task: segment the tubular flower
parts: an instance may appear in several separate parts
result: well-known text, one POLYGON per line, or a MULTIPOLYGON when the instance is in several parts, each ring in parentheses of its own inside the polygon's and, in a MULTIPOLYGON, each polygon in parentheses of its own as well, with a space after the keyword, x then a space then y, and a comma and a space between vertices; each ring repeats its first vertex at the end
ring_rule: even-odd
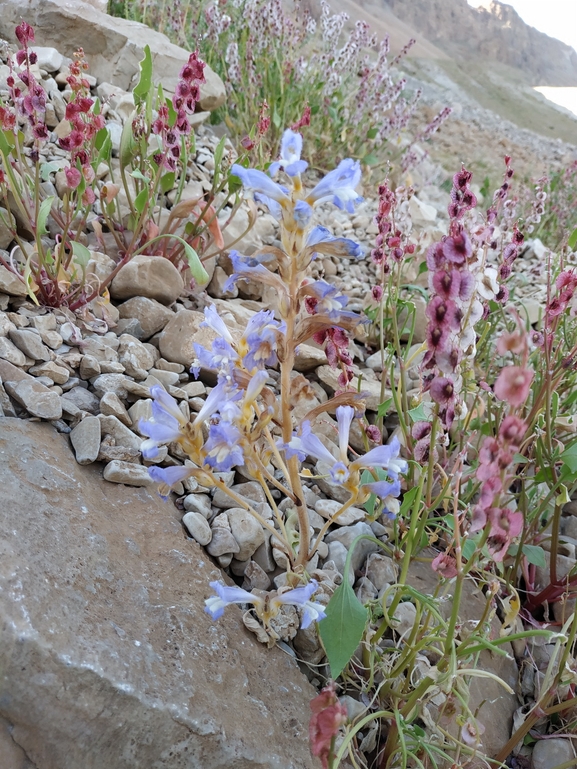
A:
POLYGON ((337 168, 327 174, 313 189, 305 199, 311 206, 326 202, 331 202, 339 208, 344 209, 350 213, 354 213, 354 204, 360 203, 364 199, 355 191, 361 179, 361 173, 360 162, 347 158, 340 162, 337 168))
POLYGON ((231 604, 252 604, 259 617, 267 627, 270 620, 277 616, 283 605, 292 605, 302 609, 301 627, 305 629, 315 622, 320 621, 326 617, 323 604, 309 600, 318 588, 317 580, 312 580, 305 586, 296 588, 276 595, 268 594, 263 597, 255 595, 238 587, 227 587, 216 581, 209 583, 216 594, 205 600, 205 611, 215 620, 222 616, 226 607, 231 604))
POLYGON ((308 162, 301 160, 302 146, 303 142, 302 135, 288 128, 283 134, 279 161, 273 162, 269 167, 268 172, 273 178, 281 168, 286 174, 292 177, 304 172, 308 166, 308 162))

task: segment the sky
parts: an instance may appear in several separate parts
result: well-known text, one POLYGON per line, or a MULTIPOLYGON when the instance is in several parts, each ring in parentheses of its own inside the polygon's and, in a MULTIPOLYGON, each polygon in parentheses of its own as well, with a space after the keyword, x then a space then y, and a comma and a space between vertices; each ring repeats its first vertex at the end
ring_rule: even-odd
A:
MULTIPOLYGON (((500 0, 507 4, 513 6, 519 15, 526 23, 551 36, 563 41, 577 50, 577 0, 500 0)), ((489 5, 490 0, 467 0, 471 6, 489 5)))

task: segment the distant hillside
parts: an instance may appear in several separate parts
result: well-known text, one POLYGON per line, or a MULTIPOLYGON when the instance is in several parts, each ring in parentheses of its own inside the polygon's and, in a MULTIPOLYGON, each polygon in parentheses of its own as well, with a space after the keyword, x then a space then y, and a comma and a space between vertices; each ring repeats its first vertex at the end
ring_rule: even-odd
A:
POLYGON ((518 68, 523 71, 532 86, 577 86, 577 52, 569 46, 527 25, 511 6, 493 0, 487 8, 473 8, 464 0, 383 0, 383 7, 393 12, 398 18, 418 31, 437 47, 444 49, 466 66, 467 57, 473 55, 518 68))

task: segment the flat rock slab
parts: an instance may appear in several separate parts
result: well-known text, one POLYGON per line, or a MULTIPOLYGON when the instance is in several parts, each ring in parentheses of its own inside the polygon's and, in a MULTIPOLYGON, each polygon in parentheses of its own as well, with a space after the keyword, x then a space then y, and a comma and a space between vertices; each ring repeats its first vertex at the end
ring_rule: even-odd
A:
POLYGON ((2 490, 0 556, 0 724, 7 723, 14 755, 22 750, 35 769, 200 769, 311 769, 320 766, 310 758, 308 743, 309 700, 316 694, 290 657, 278 649, 263 648, 242 626, 240 610, 231 606, 217 623, 204 612, 204 599, 211 593, 208 582, 222 576, 199 547, 186 537, 175 508, 159 499, 153 491, 104 483, 97 466, 78 466, 65 439, 51 425, 0 418, 0 486, 2 490))

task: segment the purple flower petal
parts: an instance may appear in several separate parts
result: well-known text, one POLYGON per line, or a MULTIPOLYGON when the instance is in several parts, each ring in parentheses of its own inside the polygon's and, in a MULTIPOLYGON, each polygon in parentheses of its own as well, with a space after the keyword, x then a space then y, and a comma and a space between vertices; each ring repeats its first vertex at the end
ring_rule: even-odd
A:
POLYGON ((148 471, 151 478, 156 482, 171 487, 190 476, 192 468, 179 465, 165 468, 161 468, 156 466, 150 467, 148 471))

